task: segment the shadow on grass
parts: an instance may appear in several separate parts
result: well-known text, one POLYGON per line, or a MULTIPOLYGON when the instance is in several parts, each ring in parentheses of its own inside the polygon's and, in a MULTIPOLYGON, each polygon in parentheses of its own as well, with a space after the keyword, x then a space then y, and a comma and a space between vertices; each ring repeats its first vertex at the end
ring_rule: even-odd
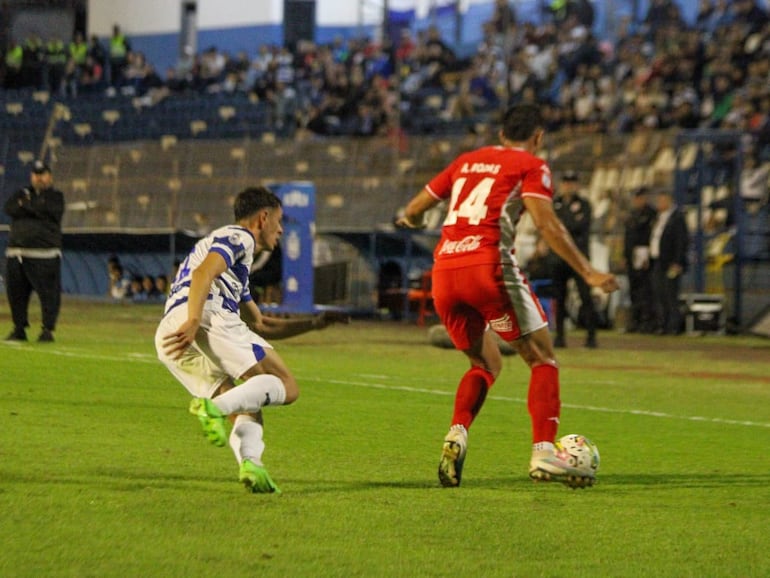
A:
MULTIPOLYGON (((201 491, 211 491, 211 486, 228 485, 237 486, 234 475, 205 476, 188 473, 184 475, 159 472, 154 473, 140 472, 126 468, 105 468, 95 472, 86 472, 58 475, 7 473, 4 477, 4 487, 0 493, 11 492, 14 484, 26 486, 43 485, 98 486, 112 491, 135 492, 157 489, 177 489, 184 485, 188 490, 198 485, 201 491)), ((562 488, 563 484, 535 482, 524 476, 466 478, 461 488, 442 488, 435 477, 425 477, 397 480, 361 480, 302 478, 282 477, 275 480, 282 488, 290 493, 303 495, 364 492, 374 492, 388 490, 443 491, 447 492, 484 490, 525 491, 539 490, 547 487, 562 488)), ((725 472, 696 474, 611 474, 599 477, 593 489, 599 491, 607 490, 617 493, 637 491, 641 489, 653 489, 657 492, 666 491, 709 489, 739 489, 766 488, 770 483, 770 474, 740 474, 725 472)))

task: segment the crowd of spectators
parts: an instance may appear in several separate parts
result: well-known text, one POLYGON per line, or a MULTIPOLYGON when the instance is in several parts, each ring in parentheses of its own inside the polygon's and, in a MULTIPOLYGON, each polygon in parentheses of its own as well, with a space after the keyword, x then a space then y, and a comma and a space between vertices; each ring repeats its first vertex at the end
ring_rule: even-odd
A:
POLYGON ((108 276, 108 297, 116 301, 123 301, 141 303, 163 303, 168 295, 169 284, 168 277, 165 273, 154 275, 130 272, 125 269, 117 256, 111 256, 108 260, 107 270, 108 276))
POLYGON ((106 45, 94 36, 87 42, 77 33, 70 45, 30 38, 21 46, 11 45, 5 55, 5 87, 33 86, 73 97, 85 91, 132 95, 151 105, 175 93, 246 93, 269 106, 271 127, 282 136, 291 136, 300 127, 318 135, 375 135, 406 127, 429 112, 433 123, 469 122, 497 111, 508 102, 535 101, 545 105, 550 130, 568 127, 582 131, 627 133, 639 128, 731 128, 753 133, 760 150, 767 150, 770 136, 770 18, 756 0, 702 0, 695 22, 686 24, 675 0, 652 0, 642 21, 625 20, 619 24, 612 39, 597 39, 592 32, 593 14, 590 1, 570 0, 550 3, 547 17, 540 24, 518 21, 512 2, 496 0, 494 16, 484 24, 483 40, 472 55, 461 58, 433 27, 415 33, 404 28, 397 38, 376 42, 369 39, 339 39, 325 45, 300 41, 295 48, 261 45, 253 57, 243 53, 232 55, 211 46, 197 54, 187 51, 175 66, 161 76, 116 25, 106 45))

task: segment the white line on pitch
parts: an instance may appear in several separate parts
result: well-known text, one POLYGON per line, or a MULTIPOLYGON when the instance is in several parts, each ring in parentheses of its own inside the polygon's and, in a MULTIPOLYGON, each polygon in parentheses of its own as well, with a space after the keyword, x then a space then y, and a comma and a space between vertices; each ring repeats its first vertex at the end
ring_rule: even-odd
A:
MULTIPOLYGON (((770 428, 770 423, 758 422, 743 420, 736 420, 721 418, 712 418, 700 416, 683 416, 655 411, 628 409, 619 409, 585 405, 563 403, 561 407, 580 410, 607 413, 635 415, 698 422, 705 422, 753 427, 770 428)), ((400 386, 358 381, 350 381, 309 377, 302 377, 303 380, 321 381, 329 383, 359 387, 420 393, 443 396, 455 396, 454 392, 406 386, 400 386)), ((487 396, 492 400, 526 404, 526 399, 499 396, 487 396)))

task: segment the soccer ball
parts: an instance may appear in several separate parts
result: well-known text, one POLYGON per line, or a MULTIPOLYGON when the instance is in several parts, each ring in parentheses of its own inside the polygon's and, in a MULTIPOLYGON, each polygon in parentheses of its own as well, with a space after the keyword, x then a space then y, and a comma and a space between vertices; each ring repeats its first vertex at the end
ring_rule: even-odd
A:
POLYGON ((561 437, 555 444, 556 452, 557 457, 567 462, 573 467, 581 469, 595 474, 598 469, 600 462, 600 454, 596 445, 583 435, 575 434, 572 434, 561 437))

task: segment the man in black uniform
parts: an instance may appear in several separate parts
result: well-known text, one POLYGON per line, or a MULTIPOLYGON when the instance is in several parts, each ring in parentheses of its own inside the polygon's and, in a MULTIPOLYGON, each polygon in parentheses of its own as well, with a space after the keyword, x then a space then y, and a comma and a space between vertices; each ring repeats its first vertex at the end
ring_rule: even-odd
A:
POLYGON ((53 187, 53 180, 50 168, 43 161, 36 161, 33 166, 29 186, 20 190, 10 197, 5 204, 4 210, 12 219, 6 255, 7 291, 14 327, 7 340, 26 341, 26 329, 29 325, 28 308, 32 290, 38 294, 42 311, 42 331, 37 341, 51 342, 60 308, 61 292, 61 259, 62 237, 61 224, 64 211, 64 194, 53 187))
POLYGON ((649 333, 654 330, 654 316, 652 294, 652 283, 650 262, 649 247, 652 225, 656 217, 656 212, 648 202, 648 190, 645 186, 632 192, 631 209, 625 223, 624 246, 624 256, 629 282, 631 309, 627 332, 636 332, 649 333))
MULTIPOLYGON (((567 291, 568 280, 574 279, 577 287, 581 302, 579 318, 587 329, 586 348, 597 348, 596 331, 597 317, 590 288, 581 277, 562 259, 555 259, 553 279, 553 290, 556 301, 556 336, 554 340, 554 347, 566 347, 565 330, 567 291)), ((563 174, 558 196, 554 200, 554 210, 573 238, 576 245, 585 255, 589 255, 589 241, 592 211, 591 203, 578 194, 580 186, 577 172, 569 170, 563 174)))

